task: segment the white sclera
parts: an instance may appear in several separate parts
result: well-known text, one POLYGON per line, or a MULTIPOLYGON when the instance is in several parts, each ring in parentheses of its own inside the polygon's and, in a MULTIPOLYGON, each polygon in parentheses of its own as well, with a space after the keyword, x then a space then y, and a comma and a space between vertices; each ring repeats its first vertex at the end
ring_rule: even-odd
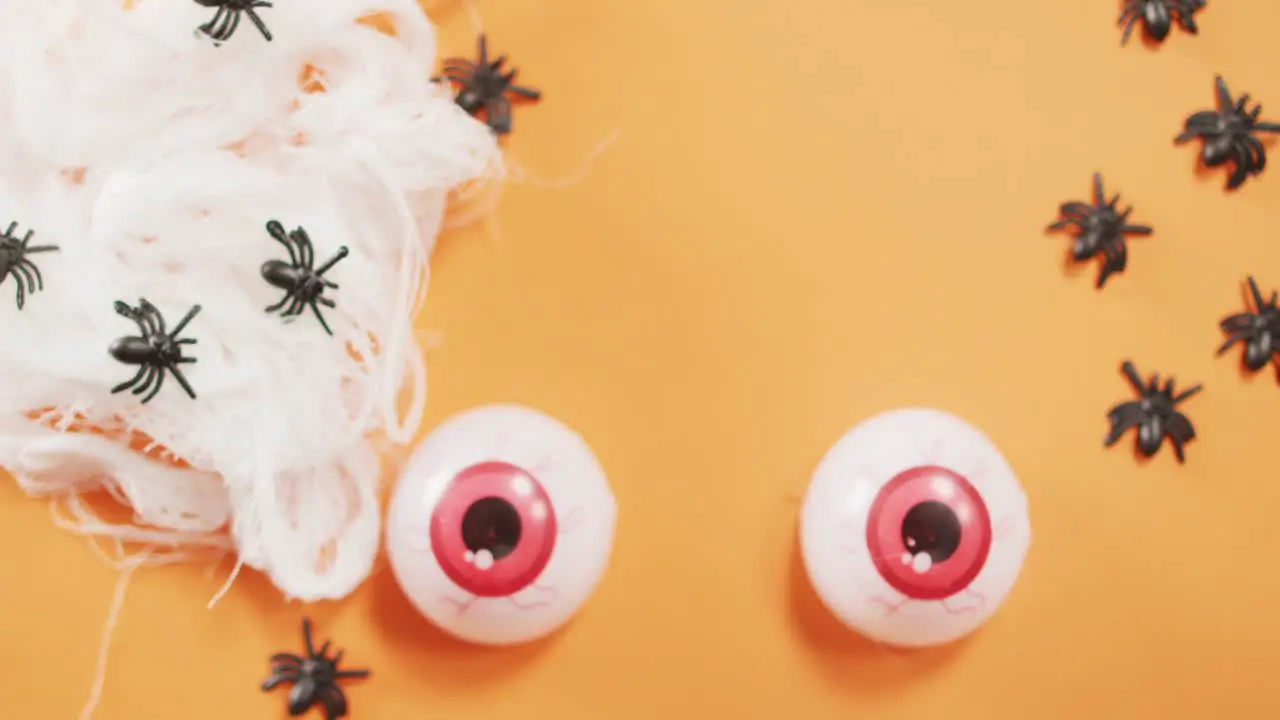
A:
MULTIPOLYGON (((940 645, 967 635, 988 620, 1009 594, 1020 572, 1031 538, 1026 498, 1011 468, 986 435, 956 416, 932 409, 900 409, 872 417, 852 429, 832 447, 813 474, 799 521, 802 557, 810 579, 821 601, 848 627, 878 642, 905 647, 940 645), (987 528, 991 530, 983 562, 959 560, 961 552, 940 562, 903 548, 922 547, 906 529, 905 512, 930 499, 960 497, 956 515, 969 524, 952 538, 966 535, 971 547, 987 528), (872 556, 870 535, 878 534, 886 548, 879 563, 872 556), (903 592, 914 583, 930 583, 929 573, 933 573, 935 592, 903 592), (913 488, 909 482, 890 485, 895 477, 924 476, 913 488), (943 476, 948 471, 963 479, 950 484, 943 476), (870 518, 873 508, 896 507, 896 513, 877 509, 877 518, 870 518), (943 472, 912 470, 938 466, 943 472), (957 579, 954 587, 947 585, 948 577, 957 579), (967 492, 958 490, 967 481, 967 492)), ((933 546, 943 533, 916 525, 914 532, 933 546)))
MULTIPOLYGON (((616 503, 600 465, 583 439, 565 425, 535 410, 511 405, 490 405, 471 409, 447 419, 418 446, 404 469, 390 505, 386 534, 390 563, 399 584, 416 608, 431 622, 458 638, 474 643, 500 645, 526 642, 548 634, 563 625, 586 601, 602 577, 611 552, 616 518, 616 503), (522 505, 523 537, 509 556, 496 559, 487 549, 473 552, 462 546, 462 514, 491 492, 458 490, 468 468, 496 463, 522 469, 500 484, 510 490, 505 496, 522 505), (478 593, 459 586, 458 571, 484 586, 490 577, 499 578, 478 593), (533 537, 551 538, 537 563, 538 550, 528 550, 533 537), (555 517, 555 531, 538 536, 547 515, 555 517), (451 577, 439 561, 445 551, 456 569, 451 577), (501 588, 530 581, 508 594, 501 588), (512 572, 505 562, 523 565, 512 572), (535 479, 538 490, 530 490, 529 479, 535 479), (542 500, 550 500, 550 514, 542 500)), ((495 482, 493 472, 480 482, 495 482)))

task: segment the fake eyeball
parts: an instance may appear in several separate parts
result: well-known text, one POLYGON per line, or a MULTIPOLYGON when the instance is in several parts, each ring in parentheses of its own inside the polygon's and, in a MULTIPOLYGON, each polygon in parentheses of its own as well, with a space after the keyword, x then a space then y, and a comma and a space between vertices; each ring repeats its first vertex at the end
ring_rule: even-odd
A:
POLYGON ((386 532, 390 563, 398 583, 416 608, 429 620, 452 635, 470 642, 494 645, 516 644, 547 635, 565 623, 585 602, 601 578, 611 553, 617 506, 600 465, 583 439, 563 424, 537 411, 508 404, 475 408, 446 420, 420 444, 406 465, 391 502, 386 532))
POLYGON ((820 463, 809 485, 800 520, 801 553, 807 572, 819 598, 847 626, 876 641, 907 648, 944 644, 966 635, 984 623, 1004 601, 1018 577, 1029 546, 1030 530, 1026 499, 1011 468, 994 445, 980 431, 954 415, 931 409, 901 409, 878 415, 859 424, 836 443, 820 463))

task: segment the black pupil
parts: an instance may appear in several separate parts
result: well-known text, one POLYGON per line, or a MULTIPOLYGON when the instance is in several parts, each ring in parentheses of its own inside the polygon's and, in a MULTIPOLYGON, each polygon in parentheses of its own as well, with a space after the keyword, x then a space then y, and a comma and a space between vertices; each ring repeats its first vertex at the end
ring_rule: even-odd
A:
POLYGON ((487 497, 474 502, 467 510, 462 520, 461 529, 463 541, 468 550, 474 553, 483 550, 489 551, 494 560, 499 560, 512 553, 516 548, 521 537, 522 525, 519 514, 513 505, 505 500, 497 497, 487 497))
POLYGON ((902 540, 908 552, 912 554, 926 553, 930 556, 933 563, 940 563, 951 557, 958 547, 961 536, 961 527, 959 519, 954 511, 944 503, 936 501, 926 501, 916 505, 908 511, 902 522, 901 528, 902 540))

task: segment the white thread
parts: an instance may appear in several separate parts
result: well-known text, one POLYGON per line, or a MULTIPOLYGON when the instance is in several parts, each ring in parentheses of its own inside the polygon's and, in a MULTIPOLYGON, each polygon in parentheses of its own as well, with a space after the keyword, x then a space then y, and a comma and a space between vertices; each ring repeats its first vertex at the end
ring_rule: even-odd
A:
POLYGON ((101 636, 99 652, 95 667, 95 676, 86 702, 78 716, 78 720, 89 720, 100 703, 106 676, 111 641, 121 613, 128 588, 136 571, 145 561, 147 556, 143 555, 142 560, 130 564, 128 568, 121 571, 114 588, 106 622, 101 636))
POLYGON ((247 21, 220 47, 191 37, 212 11, 194 3, 145 0, 126 10, 120 0, 12 0, 24 22, 0 25, 0 228, 15 220, 61 252, 33 256, 45 283, 19 313, 11 306, 13 283, 0 285, 6 337, 40 337, 39 341, 0 344, 0 462, 29 494, 53 497, 56 524, 107 543, 149 546, 148 564, 236 552, 237 566, 209 605, 223 598, 244 565, 261 570, 289 597, 311 600, 345 597, 370 573, 379 538, 377 435, 402 444, 416 435, 426 400, 426 370, 412 325, 427 287, 427 260, 442 225, 448 193, 501 168, 501 154, 489 129, 456 106, 448 90, 429 82, 437 48, 435 32, 414 0, 328 0, 322 3, 277 3, 261 15, 276 37, 268 44, 247 21), (157 305, 171 325, 197 302, 204 308, 183 332, 198 363, 182 367, 200 397, 190 400, 171 376, 150 404, 110 389, 133 374, 105 352, 113 338, 138 332, 111 304, 141 297, 157 305), (270 218, 309 231, 318 265, 344 244, 350 252, 326 277, 340 284, 324 313, 335 334, 328 337, 311 314, 287 320, 262 310, 282 296, 258 274, 262 262, 285 254, 263 227, 270 218), (108 523, 87 509, 82 496, 101 490, 133 511, 130 522, 108 523), (395 37, 355 21, 376 12, 393 17, 395 37), (321 93, 299 88, 308 66, 321 93))

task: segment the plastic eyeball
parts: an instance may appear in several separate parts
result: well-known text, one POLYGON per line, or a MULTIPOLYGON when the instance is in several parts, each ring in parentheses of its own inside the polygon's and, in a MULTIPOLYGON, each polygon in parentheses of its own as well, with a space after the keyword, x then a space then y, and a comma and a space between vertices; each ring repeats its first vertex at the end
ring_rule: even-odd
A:
POLYGON ((586 443, 568 427, 536 411, 518 406, 494 405, 472 409, 448 419, 424 440, 408 461, 391 502, 387 526, 388 555, 395 577, 410 600, 426 618, 454 636, 471 642, 498 645, 534 640, 559 628, 582 606, 601 578, 611 552, 617 509, 603 471, 586 443))
POLYGON ((954 415, 931 409, 902 409, 878 415, 858 425, 835 444, 814 473, 803 507, 800 526, 802 557, 811 582, 824 604, 847 626, 878 642, 907 647, 938 645, 955 640, 979 627, 997 610, 1017 580, 1031 539, 1026 499, 1010 467, 995 446, 978 430, 954 415))

